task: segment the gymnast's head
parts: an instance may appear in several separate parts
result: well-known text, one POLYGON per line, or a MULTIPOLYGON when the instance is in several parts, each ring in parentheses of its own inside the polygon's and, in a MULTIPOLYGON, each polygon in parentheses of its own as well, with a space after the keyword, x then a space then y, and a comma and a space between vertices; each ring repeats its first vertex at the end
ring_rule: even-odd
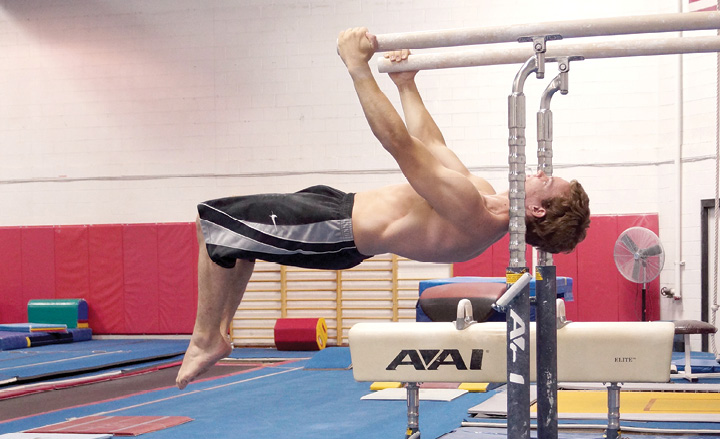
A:
POLYGON ((581 184, 575 180, 569 182, 558 177, 549 177, 541 171, 536 174, 527 177, 525 186, 526 194, 526 242, 540 250, 550 253, 569 253, 586 237, 586 232, 590 222, 589 198, 581 184))

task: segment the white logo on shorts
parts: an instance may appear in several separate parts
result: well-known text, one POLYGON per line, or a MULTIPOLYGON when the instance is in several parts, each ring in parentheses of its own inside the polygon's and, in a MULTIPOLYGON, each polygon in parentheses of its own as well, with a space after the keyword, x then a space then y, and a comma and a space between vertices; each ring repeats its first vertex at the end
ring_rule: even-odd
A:
POLYGON ((277 215, 275 215, 271 210, 271 214, 270 217, 276 230, 277 230, 277 226, 276 221, 277 215))

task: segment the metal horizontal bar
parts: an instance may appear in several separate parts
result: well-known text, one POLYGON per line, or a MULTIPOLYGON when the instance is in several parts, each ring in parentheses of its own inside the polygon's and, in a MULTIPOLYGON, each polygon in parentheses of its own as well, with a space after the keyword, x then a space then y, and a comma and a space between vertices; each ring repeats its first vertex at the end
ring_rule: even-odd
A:
MULTIPOLYGON (((714 36, 703 37, 665 38, 572 44, 558 43, 548 44, 546 59, 573 56, 578 56, 588 59, 609 58, 697 53, 720 52, 720 37, 714 36)), ((378 70, 382 73, 477 66, 508 64, 519 64, 524 62, 535 53, 532 48, 525 46, 513 48, 468 50, 455 52, 410 55, 406 61, 393 63, 384 58, 378 59, 378 70)))
POLYGON ((483 27, 400 33, 382 34, 377 35, 378 51, 443 47, 509 42, 517 41, 520 37, 559 35, 564 38, 667 32, 716 29, 720 28, 720 13, 713 11, 708 12, 658 14, 603 18, 520 24, 483 27))

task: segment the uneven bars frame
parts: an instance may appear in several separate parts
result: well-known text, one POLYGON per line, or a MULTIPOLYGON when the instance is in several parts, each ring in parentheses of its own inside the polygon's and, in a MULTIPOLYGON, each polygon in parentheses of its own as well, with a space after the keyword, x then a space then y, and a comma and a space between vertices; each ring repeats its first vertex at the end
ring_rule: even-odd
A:
MULTIPOLYGON (((720 52, 720 36, 705 36, 703 37, 683 37, 595 42, 591 43, 571 43, 555 42, 547 46, 546 58, 578 56, 588 59, 617 58, 624 57, 666 55, 676 54, 720 52)), ((401 62, 392 62, 384 58, 378 58, 378 69, 380 73, 465 67, 523 63, 535 53, 529 45, 506 48, 486 48, 453 52, 414 54, 409 55, 407 59, 401 62)))
POLYGON ((430 31, 382 34, 377 35, 378 51, 443 47, 511 42, 523 37, 559 35, 563 38, 585 37, 613 35, 720 29, 720 12, 710 10, 709 12, 675 13, 563 21, 474 28, 451 29, 430 31))

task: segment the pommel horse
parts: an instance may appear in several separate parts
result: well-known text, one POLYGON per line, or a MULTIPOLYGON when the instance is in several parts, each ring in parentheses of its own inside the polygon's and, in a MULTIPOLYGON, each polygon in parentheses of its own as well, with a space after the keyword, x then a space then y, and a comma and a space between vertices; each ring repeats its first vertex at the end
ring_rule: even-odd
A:
MULTIPOLYGON (((354 379, 363 382, 388 381, 405 383, 408 390, 408 437, 419 438, 418 382, 481 382, 502 383, 507 381, 506 360, 506 324, 502 322, 472 322, 470 302, 463 298, 458 305, 458 320, 453 322, 385 323, 359 323, 350 328, 349 337, 354 379)), ((608 382, 608 429, 619 430, 619 383, 649 382, 664 383, 670 381, 672 349, 675 327, 672 322, 568 322, 565 318, 564 301, 557 299, 557 360, 558 380, 566 382, 608 382)), ((530 341, 531 366, 535 364, 535 323, 530 322, 530 341)), ((535 367, 531 367, 531 380, 536 381, 535 367)))

